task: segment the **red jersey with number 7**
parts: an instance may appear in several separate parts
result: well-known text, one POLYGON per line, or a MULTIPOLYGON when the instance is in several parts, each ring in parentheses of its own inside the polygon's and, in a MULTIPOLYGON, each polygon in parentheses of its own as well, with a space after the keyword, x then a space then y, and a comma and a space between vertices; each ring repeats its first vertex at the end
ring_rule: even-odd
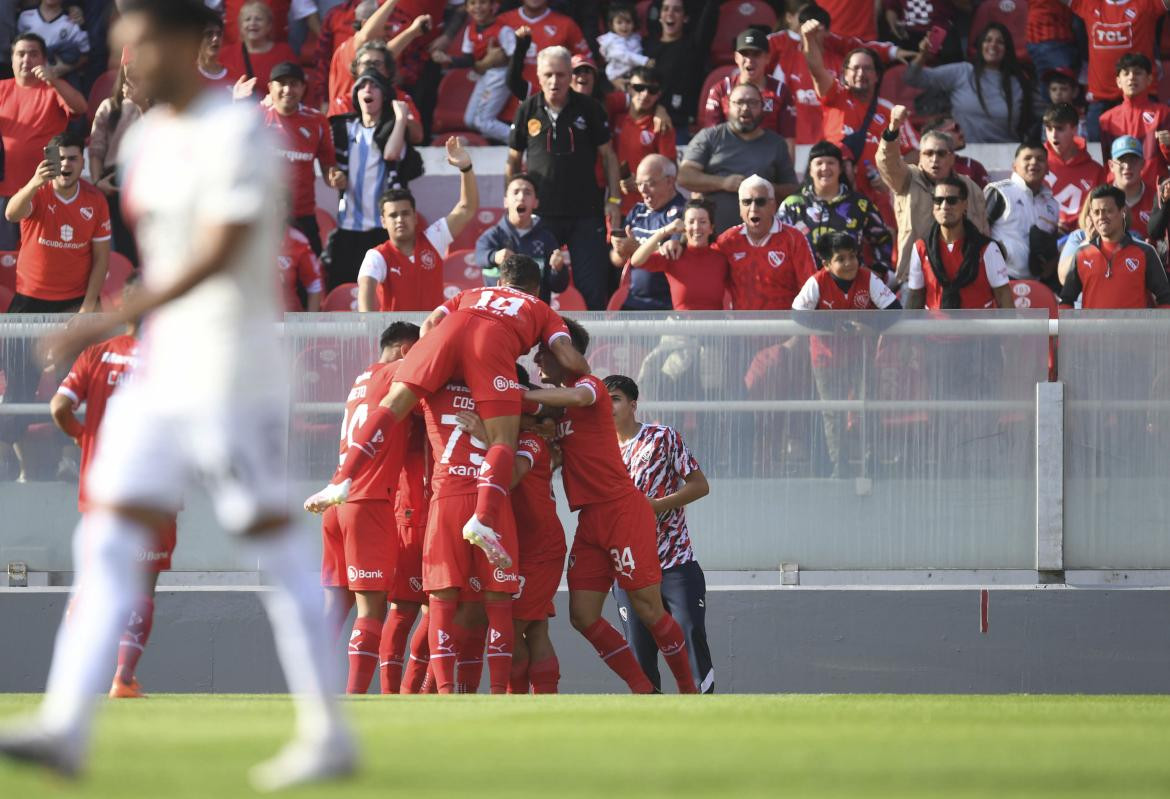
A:
POLYGON ((550 445, 540 436, 531 432, 522 432, 517 440, 516 457, 530 461, 530 469, 511 492, 512 507, 516 522, 521 562, 534 563, 564 558, 567 550, 565 535, 558 514, 552 486, 552 462, 550 445))
POLYGON ((638 493, 626 469, 617 440, 617 436, 608 389, 599 377, 587 375, 574 382, 573 387, 587 389, 594 395, 594 401, 588 406, 566 408, 564 416, 557 425, 557 435, 564 457, 562 470, 565 490, 571 509, 575 511, 587 505, 606 502, 638 493))
POLYGON ((466 313, 500 322, 507 328, 515 344, 514 359, 526 353, 539 343, 551 344, 559 336, 569 336, 568 330, 561 317, 539 298, 509 287, 498 286, 490 288, 477 288, 464 291, 444 303, 440 308, 447 313, 466 313))
POLYGON ((434 467, 431 480, 432 498, 476 494, 479 470, 487 450, 487 444, 464 430, 458 424, 457 414, 463 411, 476 412, 476 405, 469 387, 457 381, 451 381, 439 390, 422 400, 427 435, 434 459, 434 467))
MULTIPOLYGON (((390 439, 383 444, 385 455, 354 476, 348 501, 369 500, 393 501, 405 459, 411 426, 407 423, 394 424, 387 435, 390 439)), ((354 444, 353 435, 366 421, 370 413, 378 407, 383 397, 387 394, 401 361, 390 363, 375 362, 357 377, 348 395, 340 435, 340 461, 343 465, 349 449, 354 444)))

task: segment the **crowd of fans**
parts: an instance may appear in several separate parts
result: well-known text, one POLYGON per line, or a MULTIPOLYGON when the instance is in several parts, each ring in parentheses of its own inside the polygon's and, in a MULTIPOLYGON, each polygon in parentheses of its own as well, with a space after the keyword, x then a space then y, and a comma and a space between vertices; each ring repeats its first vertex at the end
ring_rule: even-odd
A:
MULTIPOLYGON (((420 220, 409 185, 425 171, 420 146, 507 146, 502 218, 478 237, 471 260, 489 285, 499 263, 514 251, 534 256, 546 270, 541 294, 565 302, 574 288, 589 310, 768 310, 896 307, 868 283, 873 276, 908 308, 1011 307, 1010 281, 1024 281, 1064 306, 1141 308, 1170 305, 1164 262, 1170 236, 1170 107, 1159 96, 1164 65, 1159 56, 1168 0, 641 0, 207 0, 224 22, 207 30, 198 68, 210 86, 263 112, 289 165, 288 234, 278 268, 289 310, 335 309, 330 292, 350 293, 359 309, 429 310, 443 300, 443 262, 459 234, 481 210, 474 172, 464 171, 461 195, 449 216, 429 226, 420 220), (1009 178, 992 182, 984 165, 960 152, 967 144, 1017 143, 1009 178), (1137 268, 1108 267, 1122 250, 1137 268), (796 163, 797 144, 811 146, 803 163, 796 163)), ((137 248, 119 199, 118 149, 125 133, 152 104, 135 87, 133 66, 107 44, 117 3, 95 0, 0 1, 0 51, 10 52, 11 76, 1 80, 0 251, 15 253, 15 269, 0 268, 0 308, 12 313, 95 311, 109 268, 118 282, 137 265, 137 248)), ((8 356, 7 395, 16 399, 27 383, 8 356)))

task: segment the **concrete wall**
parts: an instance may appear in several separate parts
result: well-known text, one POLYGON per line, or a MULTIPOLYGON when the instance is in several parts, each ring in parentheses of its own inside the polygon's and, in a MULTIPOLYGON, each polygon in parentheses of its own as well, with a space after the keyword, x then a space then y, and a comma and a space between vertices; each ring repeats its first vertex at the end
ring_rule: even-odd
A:
MULTIPOLYGON (((989 595, 987 632, 980 632, 980 588, 738 588, 714 589, 708 595, 708 623, 719 692, 1059 693, 1158 693, 1170 691, 1170 589, 991 588, 989 595)), ((139 671, 145 687, 156 692, 264 692, 284 690, 268 627, 254 590, 182 590, 160 591, 154 635, 139 671)), ((58 589, 0 589, 0 692, 42 690, 53 638, 67 595, 58 589)), ((562 663, 562 688, 567 692, 617 692, 623 687, 567 622, 567 596, 559 593, 552 635, 562 663)))

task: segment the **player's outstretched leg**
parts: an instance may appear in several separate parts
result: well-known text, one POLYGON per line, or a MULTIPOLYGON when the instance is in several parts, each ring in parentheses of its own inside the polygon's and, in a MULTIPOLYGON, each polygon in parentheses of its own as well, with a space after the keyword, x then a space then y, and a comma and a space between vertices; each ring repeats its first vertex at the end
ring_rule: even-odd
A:
POLYGON ((319 587, 314 583, 309 557, 285 519, 265 525, 261 523, 247 541, 263 572, 272 578, 275 590, 263 592, 262 597, 273 631, 277 651, 296 710, 297 734, 293 741, 272 759, 257 766, 251 772, 251 781, 258 790, 273 791, 303 784, 347 776, 356 769, 356 750, 332 694, 333 683, 329 665, 325 620, 320 611, 319 587))
POLYGON ((381 694, 398 694, 402 684, 407 647, 412 627, 419 612, 419 604, 410 602, 395 603, 391 607, 383 627, 379 652, 381 694))
POLYGON ((136 561, 137 553, 148 544, 151 532, 142 524, 106 509, 95 509, 85 514, 74 536, 74 560, 77 572, 71 611, 58 630, 45 696, 36 718, 0 733, 0 754, 16 760, 38 764, 66 777, 75 777, 82 768, 96 703, 110 681, 119 637, 142 582, 141 566, 136 561))
POLYGON ((692 670, 684 632, 679 624, 665 609, 662 602, 659 584, 655 584, 644 588, 628 591, 631 603, 635 612, 652 635, 677 682, 679 691, 685 694, 698 693, 692 670))

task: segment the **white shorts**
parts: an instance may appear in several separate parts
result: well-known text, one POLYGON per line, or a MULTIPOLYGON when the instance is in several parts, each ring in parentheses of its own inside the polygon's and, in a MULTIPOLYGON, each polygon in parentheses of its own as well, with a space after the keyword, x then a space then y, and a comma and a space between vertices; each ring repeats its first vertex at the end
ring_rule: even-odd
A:
POLYGON ((229 532, 244 532, 264 518, 287 515, 286 452, 287 430, 284 407, 270 402, 201 411, 168 411, 130 383, 111 398, 102 421, 96 453, 87 475, 87 492, 92 503, 141 507, 177 513, 187 490, 197 482, 205 484, 220 522, 229 532))

